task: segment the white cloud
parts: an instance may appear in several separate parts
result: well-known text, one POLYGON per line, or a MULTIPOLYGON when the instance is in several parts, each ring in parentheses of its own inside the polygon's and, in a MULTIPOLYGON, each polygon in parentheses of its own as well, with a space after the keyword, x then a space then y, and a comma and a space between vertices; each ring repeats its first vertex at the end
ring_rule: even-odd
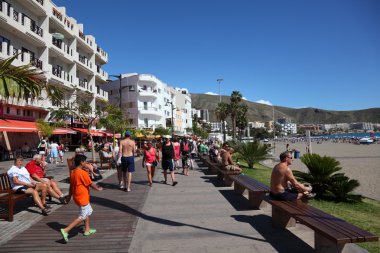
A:
POLYGON ((256 101, 256 103, 259 103, 268 105, 272 105, 272 103, 270 101, 261 99, 261 100, 256 101))
POLYGON ((211 92, 207 92, 204 94, 211 95, 219 95, 217 93, 211 92))
POLYGON ((243 100, 247 100, 247 101, 249 100, 245 97, 242 97, 243 100))

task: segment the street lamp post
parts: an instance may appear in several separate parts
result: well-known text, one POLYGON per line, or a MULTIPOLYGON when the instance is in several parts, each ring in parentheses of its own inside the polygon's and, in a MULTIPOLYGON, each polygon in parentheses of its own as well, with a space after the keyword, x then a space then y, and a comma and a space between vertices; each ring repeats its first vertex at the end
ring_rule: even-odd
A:
POLYGON ((220 78, 218 79, 217 80, 218 84, 219 82, 219 93, 220 99, 219 103, 221 103, 221 83, 223 80, 224 79, 220 78))
POLYGON ((174 135, 174 106, 171 100, 170 102, 168 100, 165 105, 168 106, 170 103, 171 107, 172 112, 171 119, 172 117, 171 124, 171 134, 173 139, 174 135))

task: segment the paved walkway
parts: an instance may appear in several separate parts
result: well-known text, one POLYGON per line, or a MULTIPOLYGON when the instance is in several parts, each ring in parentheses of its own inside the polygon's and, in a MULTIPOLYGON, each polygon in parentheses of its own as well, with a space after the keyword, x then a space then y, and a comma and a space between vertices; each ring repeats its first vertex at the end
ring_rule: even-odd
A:
MULTIPOLYGON (((58 230, 68 224, 77 214, 77 207, 72 203, 66 206, 61 206, 46 218, 38 214, 34 214, 40 221, 30 220, 28 229, 12 237, 8 242, 1 244, 0 252, 42 251, 51 252, 129 252, 133 253, 148 252, 260 252, 268 253, 275 252, 313 252, 314 232, 299 224, 294 228, 287 230, 271 229, 271 211, 270 207, 260 210, 249 210, 247 200, 243 197, 235 194, 231 187, 222 187, 215 176, 203 174, 204 168, 195 168, 188 177, 181 174, 176 174, 179 183, 176 187, 159 183, 163 178, 163 173, 156 173, 155 182, 152 188, 148 187, 145 170, 141 168, 141 162, 137 162, 137 172, 134 174, 132 192, 127 193, 119 190, 116 185, 116 173, 99 183, 106 189, 101 192, 92 191, 92 202, 94 209, 94 213, 91 218, 92 226, 99 231, 91 237, 82 237, 83 227, 79 228, 72 233, 68 244, 64 244, 58 230)), ((4 224, 17 228, 20 224, 16 221, 12 223, 6 222, 0 222, 0 238, 8 233, 8 229, 4 229, 4 224)), ((20 214, 16 214, 17 221, 20 214)))

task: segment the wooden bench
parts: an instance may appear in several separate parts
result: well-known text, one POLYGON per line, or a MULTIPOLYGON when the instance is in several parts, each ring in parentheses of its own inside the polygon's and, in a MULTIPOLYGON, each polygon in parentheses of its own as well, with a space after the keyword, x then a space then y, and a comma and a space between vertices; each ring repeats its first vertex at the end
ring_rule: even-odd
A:
POLYGON ((14 212, 14 207, 15 203, 28 197, 28 195, 24 194, 15 194, 12 190, 11 183, 7 173, 3 173, 1 174, 0 175, 0 203, 2 204, 6 204, 8 208, 8 211, 4 210, 4 212, 0 214, 0 218, 4 218, 10 222, 14 221, 13 220, 14 212))
POLYGON ((103 153, 104 152, 100 151, 99 152, 100 167, 99 169, 112 169, 112 159, 114 158, 110 157, 105 157, 104 158, 103 153))
POLYGON ((266 194, 270 192, 270 187, 252 178, 245 175, 231 175, 230 178, 233 181, 234 185, 234 191, 239 194, 243 194, 246 189, 248 192, 248 198, 250 205, 250 207, 255 208, 263 208, 267 206, 267 202, 264 201, 266 194))
POLYGON ((268 198, 265 200, 272 205, 272 227, 281 228, 295 226, 296 222, 297 221, 315 231, 315 248, 316 252, 330 253, 337 253, 342 251, 346 243, 358 243, 363 242, 378 241, 378 237, 371 233, 346 222, 309 205, 299 200, 295 201, 279 201, 268 198))
POLYGON ((241 174, 241 171, 236 171, 226 170, 222 169, 221 165, 219 164, 218 163, 217 172, 217 178, 224 182, 225 186, 231 186, 233 182, 230 177, 230 176, 237 175, 241 174))

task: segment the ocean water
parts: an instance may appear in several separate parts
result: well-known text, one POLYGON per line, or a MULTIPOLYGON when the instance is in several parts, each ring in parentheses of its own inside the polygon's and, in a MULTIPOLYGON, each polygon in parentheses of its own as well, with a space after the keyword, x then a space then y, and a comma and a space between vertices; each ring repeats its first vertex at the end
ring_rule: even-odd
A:
MULTIPOLYGON (((331 139, 344 138, 361 138, 370 137, 370 133, 342 133, 338 134, 325 135, 313 136, 316 137, 322 137, 331 139)), ((375 138, 380 138, 380 132, 374 132, 375 138)))

